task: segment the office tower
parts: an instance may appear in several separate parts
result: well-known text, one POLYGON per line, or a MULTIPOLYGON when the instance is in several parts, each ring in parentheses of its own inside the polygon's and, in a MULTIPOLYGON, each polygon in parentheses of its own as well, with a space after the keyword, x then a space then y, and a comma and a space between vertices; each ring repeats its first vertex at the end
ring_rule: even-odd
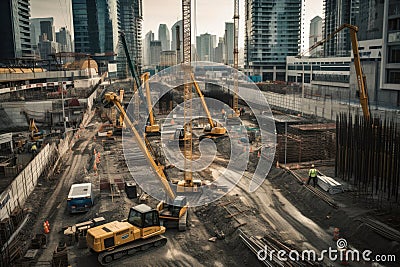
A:
POLYGON ((224 39, 226 43, 225 44, 224 51, 225 53, 224 58, 227 57, 225 60, 228 65, 233 65, 233 56, 234 36, 234 23, 229 22, 225 22, 225 34, 224 39))
MULTIPOLYGON (((356 18, 359 12, 360 0, 324 0, 324 6, 325 14, 323 30, 323 35, 325 39, 328 36, 344 23, 353 24, 353 26, 356 22, 356 18)), ((329 56, 349 56, 351 52, 351 42, 349 34, 348 29, 346 29, 338 33, 335 38, 333 38, 324 44, 324 55, 328 57, 329 56)))
POLYGON ((70 33, 65 27, 61 27, 63 28, 60 28, 59 32, 56 32, 56 42, 60 44, 60 52, 71 52, 73 51, 71 34, 70 33))
POLYGON ((0 58, 5 59, 32 57, 32 49, 29 23, 30 13, 30 0, 0 0, 0 7, 1 12, 0 21, 0 36, 4 39, 0 44, 0 58))
POLYGON ((196 37, 196 47, 199 61, 214 61, 214 55, 216 43, 216 37, 217 36, 206 33, 205 34, 201 34, 201 35, 196 37))
POLYGON ((117 52, 118 40, 118 15, 117 0, 72 0, 73 21, 74 27, 74 37, 75 51, 80 53, 99 54, 108 55, 111 60, 117 52))
POLYGON ((285 80, 286 56, 294 56, 298 54, 299 50, 301 27, 301 8, 302 0, 284 0, 280 1, 270 0, 247 0, 245 4, 245 72, 249 75, 256 75, 261 76, 262 80, 285 80))
POLYGON ((171 50, 177 50, 177 38, 178 40, 177 33, 177 28, 179 28, 179 44, 180 54, 177 54, 177 60, 179 64, 183 56, 183 48, 182 44, 183 32, 183 27, 182 20, 179 20, 172 26, 171 31, 172 38, 171 45, 171 50))
MULTIPOLYGON (((142 34, 142 22, 143 18, 142 11, 142 0, 119 0, 119 10, 120 30, 124 33, 130 56, 137 68, 140 74, 143 61, 142 34)), ((122 49, 122 45, 119 46, 118 61, 118 78, 124 78, 130 76, 125 53, 122 49)))
POLYGON ((161 24, 159 25, 158 34, 158 40, 161 41, 162 47, 162 51, 166 51, 171 49, 170 43, 171 43, 170 39, 170 35, 169 30, 166 24, 161 24))
MULTIPOLYGON (((311 20, 310 24, 309 43, 309 47, 310 47, 319 41, 322 40, 322 31, 323 21, 321 17, 317 16, 311 20)), ((310 52, 310 56, 315 57, 323 56, 322 55, 322 46, 317 47, 317 48, 310 52)))
POLYGON ((161 41, 151 41, 150 44, 150 65, 154 66, 158 66, 160 63, 160 57, 162 49, 161 41))
POLYGON ((143 44, 143 64, 146 66, 150 65, 150 59, 151 55, 150 50, 150 45, 151 41, 154 41, 154 34, 152 31, 148 31, 150 32, 146 33, 143 44))
POLYGON ((222 37, 220 37, 219 40, 217 47, 215 49, 215 62, 220 63, 224 63, 224 50, 225 52, 224 45, 225 45, 224 38, 222 37))

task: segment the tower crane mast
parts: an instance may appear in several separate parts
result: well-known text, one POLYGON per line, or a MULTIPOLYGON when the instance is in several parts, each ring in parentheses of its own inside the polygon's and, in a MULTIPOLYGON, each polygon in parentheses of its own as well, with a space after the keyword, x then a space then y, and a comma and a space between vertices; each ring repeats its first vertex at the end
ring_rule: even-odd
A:
MULTIPOLYGON (((238 55, 239 57, 238 44, 239 24, 239 0, 234 0, 234 18, 233 16, 234 22, 234 39, 233 56, 234 66, 233 66, 235 70, 238 70, 238 55)), ((235 71, 234 76, 234 91, 232 107, 237 116, 239 114, 238 101, 238 75, 237 71, 235 71)))

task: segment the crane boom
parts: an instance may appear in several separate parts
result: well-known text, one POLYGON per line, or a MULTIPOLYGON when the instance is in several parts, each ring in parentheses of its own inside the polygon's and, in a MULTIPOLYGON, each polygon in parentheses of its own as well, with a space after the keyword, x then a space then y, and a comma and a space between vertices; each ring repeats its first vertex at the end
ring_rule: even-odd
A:
POLYGON ((164 173, 163 168, 156 163, 148 150, 139 133, 134 126, 138 123, 136 122, 132 122, 127 115, 123 107, 117 94, 112 92, 110 93, 106 93, 105 96, 106 101, 112 102, 123 115, 127 124, 130 128, 133 133, 133 136, 140 149, 151 166, 156 173, 158 178, 162 183, 168 196, 171 200, 175 200, 176 196, 169 183, 167 178, 164 173))
POLYGON ((337 33, 347 28, 349 29, 352 47, 354 58, 354 62, 357 79, 357 83, 359 91, 360 98, 360 102, 363 113, 365 119, 370 120, 370 114, 369 107, 367 89, 366 91, 365 77, 363 73, 361 65, 359 52, 358 41, 357 37, 358 27, 354 25, 348 24, 343 24, 325 38, 317 42, 308 49, 299 54, 298 57, 302 58, 301 57, 315 49, 334 37, 337 33))
POLYGON ((204 96, 202 93, 198 84, 197 81, 196 81, 193 73, 191 73, 191 78, 197 93, 199 96, 200 97, 203 108, 206 113, 207 117, 209 123, 211 128, 214 128, 215 126, 210 113, 207 105, 205 101, 204 96))
POLYGON ((149 119, 150 125, 148 126, 146 126, 145 132, 148 133, 155 133, 160 131, 160 127, 155 122, 154 114, 152 106, 151 95, 149 83, 150 72, 146 72, 141 76, 142 84, 144 84, 144 85, 146 92, 147 108, 148 106, 149 119))
POLYGON ((140 80, 139 75, 132 62, 132 60, 129 53, 128 47, 126 42, 125 35, 123 32, 118 32, 120 33, 120 37, 124 50, 127 60, 128 65, 132 76, 135 82, 136 88, 137 91, 138 89, 139 95, 142 101, 145 101, 144 95, 142 90, 141 89, 141 84, 140 80))

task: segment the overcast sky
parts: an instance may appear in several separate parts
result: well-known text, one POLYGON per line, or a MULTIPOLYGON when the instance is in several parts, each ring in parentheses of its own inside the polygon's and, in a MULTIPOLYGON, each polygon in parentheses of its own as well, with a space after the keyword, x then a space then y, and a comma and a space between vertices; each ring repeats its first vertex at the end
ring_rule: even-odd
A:
MULTIPOLYGON (((217 35, 217 37, 223 37, 225 22, 229 21, 233 22, 233 0, 192 0, 193 6, 195 2, 197 7, 192 9, 192 35, 199 35, 206 32, 217 35)), ((159 24, 164 23, 170 28, 175 22, 181 18, 181 0, 143 0, 143 38, 148 31, 152 30, 157 38, 159 24)), ((66 25, 72 31, 72 14, 70 4, 73 0, 31 0, 31 13, 32 17, 54 17, 56 30, 66 25)), ((317 15, 322 16, 322 0, 306 0, 305 31, 306 36, 308 36, 310 20, 317 15)), ((244 38, 244 0, 240 0, 240 21, 239 46, 243 48, 244 38)), ((306 38, 306 47, 308 47, 308 38, 306 38)))

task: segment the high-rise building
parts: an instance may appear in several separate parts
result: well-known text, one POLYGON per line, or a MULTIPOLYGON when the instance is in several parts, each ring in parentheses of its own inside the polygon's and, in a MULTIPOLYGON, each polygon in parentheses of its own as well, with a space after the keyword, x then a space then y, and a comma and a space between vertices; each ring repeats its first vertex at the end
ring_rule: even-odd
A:
POLYGON ((224 38, 222 37, 220 37, 219 40, 217 47, 215 49, 215 62, 220 63, 224 63, 224 44, 225 46, 224 38))
POLYGON ((162 45, 162 51, 167 51, 171 49, 170 43, 171 45, 170 36, 169 30, 166 24, 161 24, 159 25, 158 34, 158 40, 161 41, 162 45))
MULTIPOLYGON (((344 23, 352 24, 354 25, 356 21, 356 18, 359 12, 360 0, 324 0, 324 4, 325 16, 324 20, 323 35, 325 39, 328 36, 344 23)), ((351 52, 351 42, 348 29, 338 32, 337 36, 324 43, 324 56, 349 56, 351 52)))
POLYGON ((178 40, 177 33, 177 28, 179 28, 179 40, 180 56, 178 53, 177 57, 178 63, 180 62, 183 57, 183 42, 182 44, 183 36, 183 25, 182 20, 179 20, 172 26, 171 31, 172 38, 171 45, 171 50, 177 50, 177 38, 178 40))
MULTIPOLYGON (((309 41, 309 45, 310 47, 319 41, 322 40, 322 32, 323 20, 321 17, 317 16, 311 20, 310 25, 309 41)), ((322 56, 322 47, 320 46, 310 52, 310 56, 315 57, 322 56)))
POLYGON ((381 84, 381 88, 393 90, 396 90, 397 94, 397 101, 396 106, 399 107, 400 105, 400 37, 400 0, 389 0, 384 2, 383 39, 383 47, 382 51, 383 59, 383 63, 381 84))
POLYGON ((75 52, 95 54, 117 53, 118 41, 118 15, 117 0, 72 0, 73 21, 74 27, 74 34, 75 52))
POLYGON ((30 21, 30 29, 32 45, 38 45, 40 36, 44 33, 46 33, 48 41, 55 41, 54 19, 53 17, 48 17, 46 18, 31 18, 30 21))
POLYGON ((196 47, 199 61, 214 61, 215 53, 216 40, 216 36, 208 33, 204 33, 206 34, 200 34, 202 35, 196 37, 196 47))
POLYGON ((146 33, 143 44, 143 64, 146 66, 150 65, 150 59, 151 55, 150 50, 150 43, 155 40, 154 35, 154 34, 151 30, 147 33, 146 33))
POLYGON ((249 75, 257 75, 261 76, 263 80, 285 80, 286 56, 293 56, 298 55, 301 35, 301 8, 302 0, 284 0, 280 1, 270 0, 247 0, 245 6, 245 72, 249 75))
POLYGON ((60 44, 60 52, 71 52, 73 51, 72 40, 70 32, 65 27, 61 27, 63 28, 60 28, 59 32, 56 32, 56 42, 60 44))
MULTIPOLYGON (((120 30, 124 32, 125 38, 131 58, 137 66, 139 73, 141 70, 143 53, 142 48, 142 18, 143 20, 142 11, 142 0, 119 0, 119 8, 120 30)), ((118 56, 118 75, 121 79, 130 76, 129 72, 125 53, 123 50, 122 46, 120 46, 118 56)))
POLYGON ((234 33, 234 23, 229 22, 225 22, 225 34, 224 39, 226 43, 226 48, 225 46, 224 51, 225 53, 224 58, 227 57, 225 60, 228 65, 233 65, 233 61, 234 33))
POLYGON ((8 59, 26 57, 32 57, 32 52, 30 32, 29 22, 30 14, 30 0, 0 0, 0 7, 1 12, 0 21, 0 35, 3 40, 0 44, 0 58, 8 59))
POLYGON ((154 66, 158 66, 160 63, 160 59, 162 48, 161 41, 151 41, 150 44, 150 65, 154 66))

